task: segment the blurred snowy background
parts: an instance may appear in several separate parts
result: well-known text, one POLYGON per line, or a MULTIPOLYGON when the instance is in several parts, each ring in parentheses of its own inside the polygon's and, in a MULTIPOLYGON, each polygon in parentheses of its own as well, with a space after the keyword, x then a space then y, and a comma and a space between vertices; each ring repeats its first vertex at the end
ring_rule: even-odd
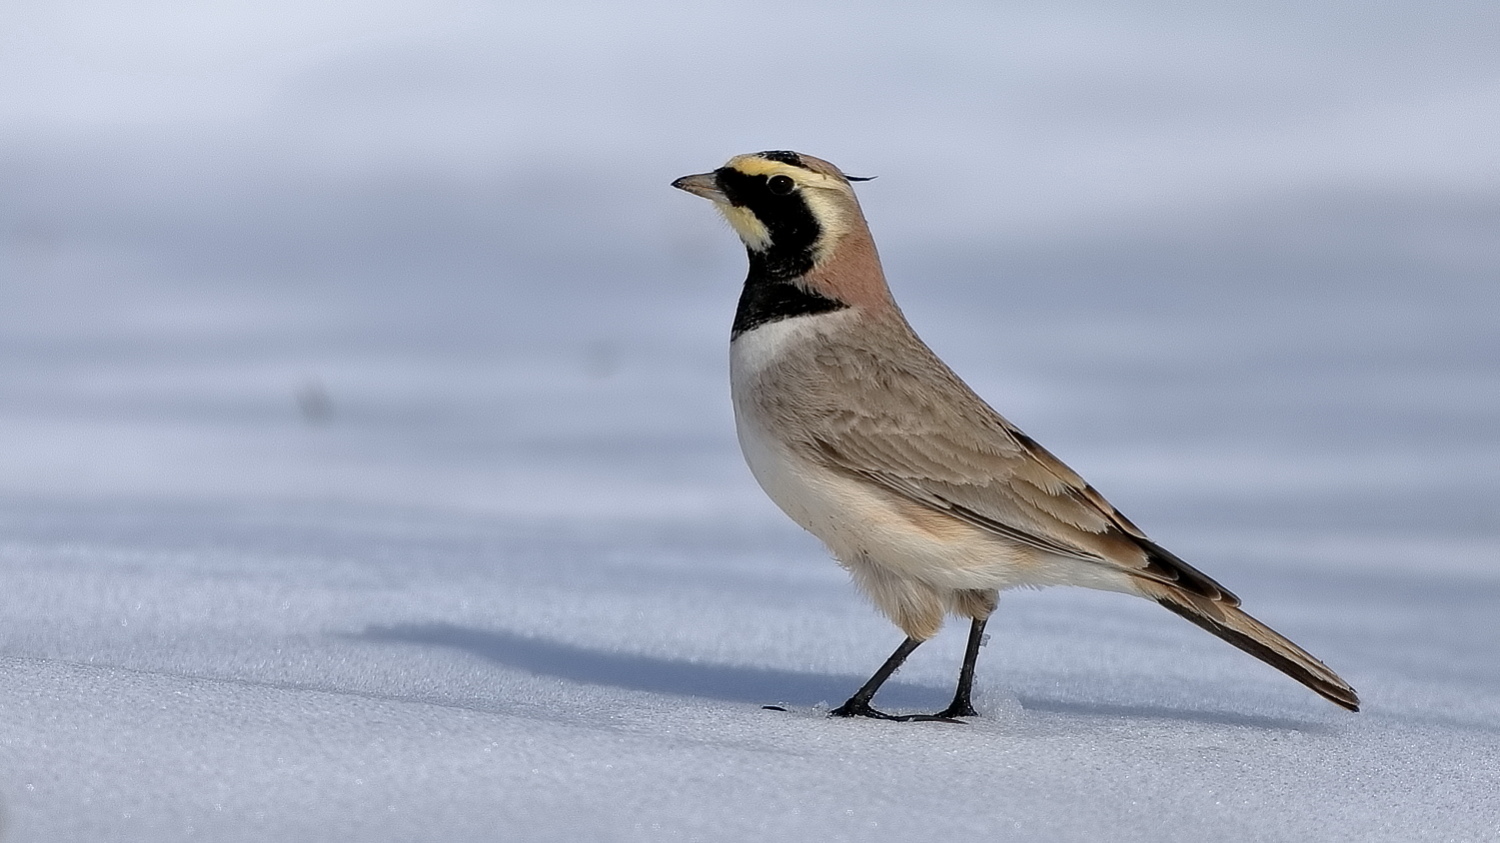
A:
MULTIPOLYGON (((0 840, 822 839, 1223 840, 1476 840, 1500 838, 1500 483, 1500 7, 1493 2, 882 4, 347 2, 4 2, 0 23, 0 840), (1238 591, 1252 611, 1326 660, 1363 692, 1367 711, 1351 716, 1144 601, 1077 591, 1006 596, 980 667, 985 717, 966 727, 827 722, 818 706, 841 701, 899 641, 815 544, 771 508, 740 463, 727 402, 726 343, 744 256, 706 203, 667 188, 669 180, 766 147, 800 149, 877 180, 860 189, 897 294, 920 333, 994 405, 1079 470, 1157 538, 1238 591)), ((953 629, 916 656, 882 699, 894 708, 940 708, 956 670, 962 635, 953 629)))

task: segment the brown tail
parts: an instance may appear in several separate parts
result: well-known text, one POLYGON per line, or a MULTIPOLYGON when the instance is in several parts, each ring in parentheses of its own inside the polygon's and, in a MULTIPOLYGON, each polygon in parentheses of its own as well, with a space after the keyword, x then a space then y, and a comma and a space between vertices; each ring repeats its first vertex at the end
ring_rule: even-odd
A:
POLYGON ((1355 690, 1324 664, 1294 643, 1234 606, 1177 588, 1153 582, 1140 584, 1142 591, 1161 605, 1242 650, 1275 667, 1330 701, 1351 711, 1359 711, 1359 700, 1355 690))

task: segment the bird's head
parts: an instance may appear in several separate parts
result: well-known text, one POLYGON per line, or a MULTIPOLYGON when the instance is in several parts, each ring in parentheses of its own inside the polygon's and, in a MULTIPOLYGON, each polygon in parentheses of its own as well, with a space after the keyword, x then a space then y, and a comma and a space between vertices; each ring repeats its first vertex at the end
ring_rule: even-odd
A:
POLYGON ((865 223, 851 184, 851 179, 833 165, 815 157, 787 151, 769 151, 736 156, 712 172, 678 178, 672 186, 713 201, 751 253, 752 261, 761 260, 772 274, 787 277, 802 276, 831 256, 840 240, 854 230, 864 231, 865 223))

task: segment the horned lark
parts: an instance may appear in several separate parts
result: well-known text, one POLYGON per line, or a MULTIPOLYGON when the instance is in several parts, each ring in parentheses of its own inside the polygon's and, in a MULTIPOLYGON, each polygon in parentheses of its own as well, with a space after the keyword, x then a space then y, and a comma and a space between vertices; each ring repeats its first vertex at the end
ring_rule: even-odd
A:
POLYGON ((906 633, 906 639, 866 684, 831 714, 907 720, 974 716, 971 691, 978 651, 1000 588, 1072 585, 1128 593, 1149 599, 1279 669, 1339 706, 1359 710, 1355 690, 1311 654, 1242 611, 1235 595, 1146 536, 1071 469, 990 408, 916 336, 892 297, 849 177, 826 161, 784 150, 739 155, 715 171, 676 179, 673 186, 713 201, 748 249, 749 269, 730 334, 732 394, 739 441, 750 469, 767 494, 789 517, 822 540, 878 608, 906 633), (935 635, 949 613, 972 621, 953 703, 937 714, 894 717, 871 707, 875 693, 918 645, 935 635))

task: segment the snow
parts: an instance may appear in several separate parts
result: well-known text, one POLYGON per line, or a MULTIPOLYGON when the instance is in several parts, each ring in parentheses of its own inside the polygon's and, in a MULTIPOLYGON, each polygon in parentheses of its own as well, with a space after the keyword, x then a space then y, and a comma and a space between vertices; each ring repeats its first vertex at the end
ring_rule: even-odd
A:
MULTIPOLYGON (((1500 115, 1494 8, 1462 3, 1224 10, 1163 4, 934 5, 918 19, 897 6, 642 4, 320 3, 215 6, 8 3, 0 20, 0 676, 0 840, 1059 840, 1500 840, 1500 507, 1500 239, 1500 115), (1326 660, 1362 693, 1365 711, 1345 714, 1269 668, 1142 600, 1075 589, 1004 594, 978 669, 981 716, 964 726, 826 719, 899 641, 819 547, 764 500, 737 453, 727 395, 727 330, 744 258, 707 205, 666 185, 742 151, 799 148, 879 179, 860 188, 898 296, 916 327, 985 397, 1083 474, 1153 536, 1236 591, 1250 611, 1326 660)), ((876 699, 895 711, 946 705, 962 649, 962 626, 950 624, 876 699)))

